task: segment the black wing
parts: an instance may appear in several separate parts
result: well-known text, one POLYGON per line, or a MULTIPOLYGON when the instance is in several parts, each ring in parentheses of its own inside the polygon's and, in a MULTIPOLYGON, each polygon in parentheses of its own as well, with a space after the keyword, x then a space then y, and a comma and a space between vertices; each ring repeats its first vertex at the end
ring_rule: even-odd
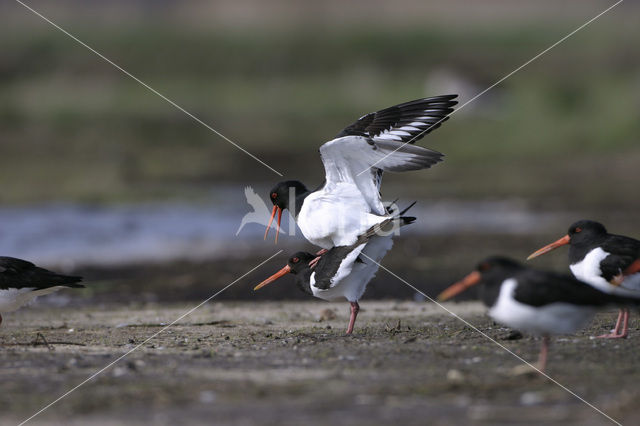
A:
POLYGON ((528 269, 523 269, 516 277, 518 284, 514 292, 514 299, 520 302, 531 306, 538 307, 556 303, 570 303, 576 305, 597 307, 620 303, 629 303, 630 299, 607 294, 589 285, 570 276, 543 271, 528 269))
POLYGON ((46 269, 38 267, 32 263, 24 260, 11 257, 0 257, 0 289, 17 288, 31 288, 42 289, 56 286, 79 287, 85 287, 81 284, 76 284, 83 279, 78 276, 69 276, 55 273, 46 269))
POLYGON ((390 140, 405 143, 413 143, 441 125, 453 111, 453 107, 458 103, 452 100, 458 95, 444 95, 419 99, 407 102, 365 115, 341 131, 336 137, 353 136, 364 136, 376 140, 390 140))
POLYGON ((614 277, 623 273, 627 268, 640 259, 640 241, 628 237, 616 235, 610 235, 602 245, 603 250, 611 254, 601 261, 600 266, 603 276, 607 281, 611 281, 614 277))

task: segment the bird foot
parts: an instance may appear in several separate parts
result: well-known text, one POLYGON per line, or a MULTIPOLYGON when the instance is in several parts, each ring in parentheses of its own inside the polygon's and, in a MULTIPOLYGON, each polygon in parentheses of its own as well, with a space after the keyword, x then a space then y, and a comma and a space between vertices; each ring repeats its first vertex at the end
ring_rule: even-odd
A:
POLYGON ((619 334, 614 333, 616 332, 612 332, 612 333, 596 336, 596 338, 605 338, 609 339, 622 338, 627 338, 627 333, 619 334))

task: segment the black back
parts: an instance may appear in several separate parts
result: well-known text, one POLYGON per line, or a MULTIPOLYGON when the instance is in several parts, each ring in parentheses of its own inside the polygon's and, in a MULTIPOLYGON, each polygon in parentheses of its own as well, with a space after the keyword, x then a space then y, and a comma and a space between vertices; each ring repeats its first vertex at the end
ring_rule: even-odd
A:
POLYGON ((69 276, 55 273, 46 269, 38 267, 32 263, 24 260, 11 257, 0 257, 0 289, 19 288, 26 288, 43 289, 58 286, 75 287, 79 288, 85 286, 77 283, 82 281, 82 277, 76 276, 69 276))
POLYGON ((535 307, 539 307, 555 303, 569 303, 574 305, 598 307, 610 305, 635 305, 640 304, 640 300, 612 295, 603 292, 591 286, 568 275, 528 268, 510 259, 502 257, 492 257, 485 260, 478 265, 477 270, 482 274, 481 286, 481 298, 487 306, 493 306, 497 300, 502 283, 509 279, 514 279, 518 282, 514 292, 514 299, 524 304, 535 307))

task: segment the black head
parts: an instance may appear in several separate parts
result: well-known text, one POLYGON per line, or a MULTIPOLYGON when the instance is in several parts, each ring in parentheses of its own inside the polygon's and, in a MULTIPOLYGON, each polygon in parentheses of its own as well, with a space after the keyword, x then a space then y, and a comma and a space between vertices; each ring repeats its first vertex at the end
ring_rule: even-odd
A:
POLYGON ((559 247, 566 245, 570 245, 570 260, 584 255, 583 251, 601 241, 607 234, 605 227, 601 224, 597 222, 588 220, 580 220, 571 225, 566 235, 555 241, 539 249, 530 255, 527 259, 528 260, 549 252, 559 247))
POLYGON ((581 220, 572 224, 569 228, 567 234, 569 237, 572 244, 580 243, 599 239, 607 235, 607 230, 601 223, 589 220, 581 220))
POLYGON ((290 273, 295 274, 302 273, 308 269, 310 269, 309 262, 317 257, 317 256, 307 252, 299 251, 301 252, 297 252, 290 257, 287 264, 290 269, 290 273))
POLYGON ((446 300, 460 293, 470 287, 477 284, 482 284, 487 287, 499 286, 510 275, 524 268, 520 263, 502 256, 492 256, 485 259, 479 263, 474 271, 469 274, 464 278, 446 289, 438 297, 439 300, 446 300))
POLYGON ((290 273, 304 277, 307 272, 311 273, 310 270, 309 262, 317 256, 307 252, 298 252, 289 258, 286 266, 256 286, 253 290, 257 290, 269 284, 290 273))
POLYGON ((525 267, 518 262, 503 256, 492 256, 483 260, 476 266, 476 270, 482 275, 484 281, 491 281, 491 278, 496 277, 501 280, 508 275, 516 271, 520 270, 525 267))
POLYGON ((289 209, 292 214, 296 216, 305 197, 310 193, 307 189, 305 185, 298 181, 289 180, 278 183, 269 193, 269 197, 274 206, 272 210, 271 216, 264 234, 264 239, 266 239, 270 228, 275 216, 277 215, 276 244, 277 242, 280 229, 282 213, 285 209, 289 209), (290 201, 293 201, 293 205, 290 205, 290 201))
POLYGON ((302 194, 305 194, 309 192, 305 185, 298 181, 294 180, 289 180, 280 182, 273 187, 269 193, 269 198, 274 205, 281 209, 290 209, 290 197, 293 197, 294 200, 302 194))

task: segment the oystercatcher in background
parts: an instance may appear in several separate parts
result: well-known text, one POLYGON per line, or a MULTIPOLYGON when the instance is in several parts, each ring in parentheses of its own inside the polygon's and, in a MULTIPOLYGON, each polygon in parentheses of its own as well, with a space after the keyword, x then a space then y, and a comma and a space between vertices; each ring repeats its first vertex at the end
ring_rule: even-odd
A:
POLYGON ((489 308, 489 314, 495 321, 518 330, 543 336, 542 346, 539 358, 539 369, 543 371, 546 365, 547 354, 550 334, 569 334, 587 325, 591 320, 597 311, 612 305, 624 306, 640 304, 640 300, 611 294, 602 291, 570 276, 528 268, 508 258, 495 256, 488 258, 480 263, 474 271, 442 292, 437 299, 444 301, 454 296, 473 285, 480 284, 480 298, 489 308))
MULTIPOLYGON (((604 292, 616 294, 640 297, 640 241, 624 236, 609 234, 604 226, 598 222, 587 220, 582 220, 570 225, 567 235, 531 254, 527 259, 531 259, 565 245, 569 245, 569 257, 570 269, 575 277, 590 284, 604 292)), ((629 308, 622 308, 619 313, 615 328, 612 333, 597 337, 608 338, 625 338, 628 333, 629 308)))
MULTIPOLYGON (((65 287, 76 288, 81 288, 85 286, 77 283, 82 281, 82 277, 74 276, 61 275, 39 267, 28 261, 10 257, 0 257, 0 313, 15 311, 39 296, 49 294, 65 287)), ((0 314, 0 324, 3 318, 0 314)))
POLYGON ((265 240, 276 213, 277 217, 276 243, 283 210, 289 209, 306 239, 313 244, 326 249, 336 246, 350 246, 368 229, 390 217, 381 199, 380 190, 383 171, 408 171, 428 168, 442 160, 444 154, 412 144, 447 120, 457 102, 452 100, 458 95, 444 95, 407 102, 365 115, 339 133, 336 138, 322 145, 319 149, 326 175, 324 185, 312 192, 300 181, 290 180, 278 183, 270 192, 269 197, 274 205, 269 223, 265 232, 265 240))
POLYGON ((392 236, 397 227, 412 223, 416 218, 400 216, 414 204, 401 212, 399 217, 389 218, 383 222, 374 226, 358 238, 354 244, 349 246, 336 246, 323 253, 318 260, 317 254, 305 252, 298 252, 289 258, 287 265, 279 271, 256 286, 253 290, 257 290, 289 273, 294 274, 296 283, 301 290, 316 297, 329 301, 335 301, 345 298, 350 302, 351 310, 349 323, 346 334, 351 334, 359 311, 358 301, 364 293, 369 282, 374 276, 378 269, 378 264, 393 245, 392 236))

